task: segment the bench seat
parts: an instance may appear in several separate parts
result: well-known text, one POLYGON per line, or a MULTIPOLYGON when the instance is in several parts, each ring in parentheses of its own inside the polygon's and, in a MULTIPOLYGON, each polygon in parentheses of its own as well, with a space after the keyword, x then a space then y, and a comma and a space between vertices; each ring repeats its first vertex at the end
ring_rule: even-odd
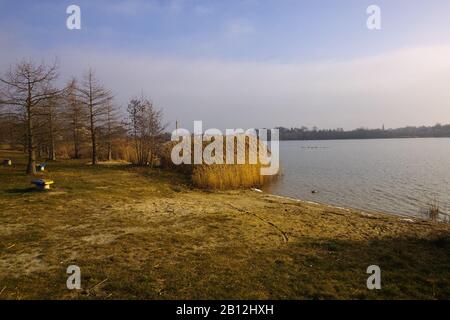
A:
POLYGON ((31 183, 36 185, 40 190, 48 190, 50 189, 50 185, 54 184, 54 182, 53 180, 41 179, 35 179, 31 181, 31 183))

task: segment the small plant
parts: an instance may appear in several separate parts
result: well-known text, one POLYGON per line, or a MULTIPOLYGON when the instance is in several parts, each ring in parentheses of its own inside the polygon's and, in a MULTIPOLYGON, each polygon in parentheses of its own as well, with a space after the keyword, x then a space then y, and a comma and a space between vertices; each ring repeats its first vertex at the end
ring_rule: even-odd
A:
POLYGON ((440 210, 439 204, 437 200, 435 199, 433 199, 429 204, 427 212, 428 217, 433 221, 438 221, 440 210))

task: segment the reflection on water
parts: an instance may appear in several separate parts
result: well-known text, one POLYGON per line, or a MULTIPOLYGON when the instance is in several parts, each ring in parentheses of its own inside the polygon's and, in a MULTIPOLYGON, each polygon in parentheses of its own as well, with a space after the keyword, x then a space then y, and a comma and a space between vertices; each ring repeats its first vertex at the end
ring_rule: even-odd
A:
POLYGON ((450 139, 446 138, 437 139, 404 139, 358 140, 308 141, 284 141, 280 143, 280 152, 282 175, 274 184, 265 189, 276 194, 302 199, 356 208, 420 216, 427 210, 429 203, 436 199, 443 213, 450 214, 450 139))

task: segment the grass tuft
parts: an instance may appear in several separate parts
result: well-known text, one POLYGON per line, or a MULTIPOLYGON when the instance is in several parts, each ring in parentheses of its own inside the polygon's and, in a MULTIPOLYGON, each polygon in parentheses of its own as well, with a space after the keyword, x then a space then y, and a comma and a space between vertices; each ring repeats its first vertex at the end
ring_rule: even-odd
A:
POLYGON ((440 212, 440 209, 438 201, 435 199, 429 203, 427 214, 431 221, 438 221, 440 212))

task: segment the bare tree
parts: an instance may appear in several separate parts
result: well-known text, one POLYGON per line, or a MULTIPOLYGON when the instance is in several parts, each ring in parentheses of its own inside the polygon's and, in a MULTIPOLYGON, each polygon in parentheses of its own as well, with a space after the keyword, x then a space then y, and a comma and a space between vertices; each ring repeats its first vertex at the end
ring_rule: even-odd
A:
POLYGON ((25 140, 24 120, 21 114, 17 112, 13 112, 16 110, 11 110, 8 105, 2 103, 2 101, 5 101, 5 96, 3 90, 5 88, 0 87, 0 144, 4 144, 8 145, 14 149, 21 149, 25 150, 25 140))
POLYGON ((162 141, 162 137, 165 127, 162 123, 162 111, 154 108, 153 103, 146 99, 143 98, 130 100, 127 109, 128 117, 126 125, 127 125, 128 131, 132 138, 136 154, 137 164, 141 165, 145 165, 148 163, 153 164, 155 157, 159 152, 162 141))
POLYGON ((46 119, 45 124, 46 122, 47 140, 47 159, 54 161, 56 160, 56 135, 58 131, 58 127, 59 107, 58 108, 59 101, 58 97, 54 97, 51 99, 49 99, 44 107, 44 115, 46 119))
POLYGON ((145 149, 144 136, 144 112, 145 108, 143 100, 135 99, 131 99, 127 107, 128 121, 126 124, 128 128, 133 141, 134 146, 136 155, 136 160, 137 164, 143 165, 147 162, 148 158, 148 152, 150 151, 145 149))
POLYGON ((112 101, 113 97, 110 91, 104 88, 95 77, 93 70, 89 69, 85 76, 82 86, 78 90, 82 103, 88 108, 89 126, 92 149, 92 164, 96 165, 98 160, 97 143, 97 134, 102 120, 106 112, 106 108, 112 101))
POLYGON ((0 82, 3 84, 1 104, 11 107, 22 113, 25 119, 26 135, 26 144, 28 156, 27 174, 35 174, 36 170, 35 137, 34 133, 35 127, 35 119, 38 114, 38 110, 47 102, 61 93, 61 91, 54 88, 52 83, 58 78, 56 60, 53 65, 47 66, 45 63, 37 64, 31 61, 23 61, 11 68, 6 74, 4 78, 0 78, 0 82))
POLYGON ((117 111, 113 104, 109 103, 106 105, 105 112, 106 114, 105 118, 105 122, 104 126, 106 134, 107 152, 107 157, 108 161, 112 161, 112 153, 113 139, 117 131, 118 123, 118 118, 117 111))
POLYGON ((71 132, 70 135, 72 140, 74 151, 74 158, 78 160, 81 156, 81 147, 83 139, 83 133, 85 128, 87 117, 86 110, 78 96, 78 85, 77 80, 74 78, 68 82, 65 98, 65 116, 69 126, 71 132))
POLYGON ((153 168, 156 156, 160 154, 161 148, 162 147, 164 130, 168 126, 162 123, 163 117, 163 113, 161 109, 156 109, 152 103, 149 105, 148 116, 148 138, 150 141, 150 164, 153 168))
POLYGON ((0 144, 4 143, 8 145, 14 149, 19 149, 25 150, 26 145, 25 141, 26 141, 24 126, 24 122, 20 115, 14 113, 10 113, 4 110, 0 109, 0 144))

